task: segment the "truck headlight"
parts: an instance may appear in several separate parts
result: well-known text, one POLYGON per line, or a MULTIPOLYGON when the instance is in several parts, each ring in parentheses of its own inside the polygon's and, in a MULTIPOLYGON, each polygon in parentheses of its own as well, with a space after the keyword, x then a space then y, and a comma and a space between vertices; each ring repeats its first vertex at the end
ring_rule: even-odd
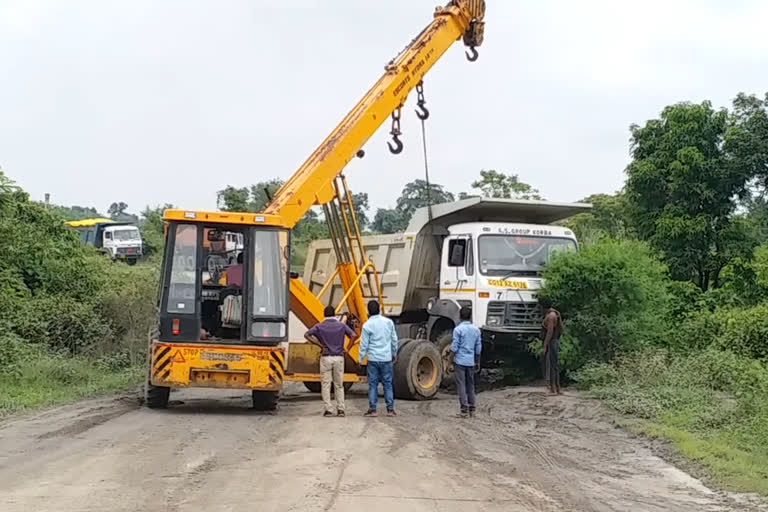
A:
POLYGON ((498 326, 502 325, 504 319, 500 316, 489 316, 487 320, 487 324, 490 326, 498 326))

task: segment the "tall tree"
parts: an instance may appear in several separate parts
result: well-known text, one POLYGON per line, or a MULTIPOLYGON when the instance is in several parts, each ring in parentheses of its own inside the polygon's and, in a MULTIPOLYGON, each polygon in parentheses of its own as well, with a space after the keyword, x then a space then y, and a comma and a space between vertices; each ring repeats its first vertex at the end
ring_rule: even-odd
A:
POLYGON ((353 193, 352 198, 355 208, 355 214, 361 231, 365 231, 371 222, 368 217, 369 203, 368 193, 361 192, 363 193, 353 193))
POLYGON ((481 170, 479 179, 472 183, 472 188, 480 191, 483 197, 490 198, 505 198, 542 200, 542 197, 539 191, 528 184, 520 181, 518 175, 514 174, 507 174, 493 170, 481 170))
POLYGON ((583 199, 582 202, 592 204, 593 208, 589 212, 578 214, 564 221, 563 224, 573 230, 578 240, 584 244, 596 243, 606 239, 622 240, 623 239, 632 238, 631 223, 628 214, 626 197, 623 193, 611 194, 594 194, 583 199))
POLYGON ((228 185, 227 187, 217 192, 217 207, 222 210, 227 211, 233 211, 246 212, 253 211, 251 207, 250 191, 247 187, 239 188, 228 185))
POLYGON ((150 255, 162 252, 164 244, 164 225, 162 217, 164 210, 175 208, 172 204, 167 203, 162 206, 154 207, 146 206, 140 214, 139 226, 141 233, 146 245, 145 250, 146 255, 150 255))
POLYGON ((125 215, 128 205, 124 202, 113 202, 108 209, 108 214, 111 218, 116 219, 125 215))
POLYGON ((387 234, 403 231, 407 228, 408 221, 398 209, 392 209, 380 208, 377 210, 371 225, 372 232, 387 234))
POLYGON ((730 123, 727 110, 714 110, 709 101, 699 104, 681 103, 664 108, 660 119, 649 120, 643 127, 631 126, 631 152, 633 160, 626 169, 628 177, 626 188, 629 207, 638 235, 663 253, 674 277, 681 280, 691 279, 703 290, 718 285, 720 272, 730 258, 746 244, 748 236, 742 223, 734 222, 732 218, 738 196, 744 195, 750 172, 741 163, 730 161, 724 150, 724 139, 730 123))
POLYGON ((397 200, 396 207, 405 218, 409 220, 417 209, 424 207, 430 204, 437 204, 455 201, 454 195, 450 192, 445 190, 444 186, 434 183, 430 183, 428 188, 426 180, 418 179, 405 185, 400 196, 397 200))

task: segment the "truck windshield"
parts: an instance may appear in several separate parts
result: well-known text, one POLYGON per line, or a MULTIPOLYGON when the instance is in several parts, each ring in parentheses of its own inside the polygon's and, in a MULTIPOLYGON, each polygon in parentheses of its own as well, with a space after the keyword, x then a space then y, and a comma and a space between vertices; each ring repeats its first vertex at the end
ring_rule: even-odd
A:
POLYGON ((479 253, 480 271, 483 275, 496 276, 537 275, 550 260, 557 251, 568 250, 576 250, 576 245, 573 240, 565 238, 558 238, 512 235, 484 235, 479 237, 479 253))
POLYGON ((131 229, 112 230, 114 240, 119 241, 134 241, 142 239, 138 229, 133 228, 131 229))

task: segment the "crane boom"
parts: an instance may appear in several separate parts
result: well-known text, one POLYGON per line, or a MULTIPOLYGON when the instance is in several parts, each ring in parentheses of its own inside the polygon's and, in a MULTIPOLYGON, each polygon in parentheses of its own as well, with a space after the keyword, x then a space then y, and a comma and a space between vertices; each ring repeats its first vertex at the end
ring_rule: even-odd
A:
POLYGON ((332 182, 365 143, 394 111, 404 104, 409 93, 418 84, 433 65, 455 41, 463 37, 465 43, 473 49, 482 43, 485 0, 453 0, 443 7, 436 8, 433 21, 394 59, 387 65, 385 73, 284 185, 278 191, 264 212, 281 217, 286 226, 293 228, 312 206, 325 204, 333 198, 332 182))
MULTIPOLYGON (((364 252, 349 192, 344 179, 345 199, 336 180, 346 165, 358 152, 384 121, 403 106, 409 93, 421 83, 424 76, 455 41, 461 39, 470 49, 466 57, 473 62, 477 57, 476 47, 482 45, 484 30, 485 0, 451 0, 447 5, 435 9, 434 18, 402 52, 386 65, 384 74, 294 174, 277 192, 263 213, 280 218, 282 226, 293 228, 313 206, 323 204, 333 239, 335 222, 335 235, 340 240, 337 248, 338 266, 336 273, 346 293, 346 305, 352 315, 364 322, 367 318, 362 275, 367 275, 369 292, 378 287, 371 279, 372 263, 366 263, 364 253, 357 259, 352 248, 356 234, 359 253, 364 252), (344 225, 349 238, 348 245, 337 235, 344 230, 344 225)), ((307 327, 323 320, 323 304, 301 280, 295 277, 290 280, 291 310, 307 327)), ((356 361, 357 346, 354 342, 347 350, 356 361)))

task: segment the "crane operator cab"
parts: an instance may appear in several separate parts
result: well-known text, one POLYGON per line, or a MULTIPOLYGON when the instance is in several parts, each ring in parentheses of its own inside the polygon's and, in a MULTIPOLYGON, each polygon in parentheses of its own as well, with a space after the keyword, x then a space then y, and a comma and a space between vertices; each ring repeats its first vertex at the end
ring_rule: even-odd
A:
POLYGON ((150 365, 146 399, 149 406, 165 407, 169 388, 186 386, 253 389, 255 407, 260 400, 266 409, 276 399, 276 393, 281 387, 285 371, 285 357, 280 343, 287 340, 289 305, 289 230, 257 221, 265 217, 244 214, 168 211, 165 215, 166 239, 159 309, 159 324, 150 346, 150 365))
POLYGON ((168 249, 173 256, 168 262, 170 268, 166 268, 160 330, 161 337, 186 341, 225 341, 229 343, 276 344, 286 339, 288 308, 288 268, 287 249, 288 233, 281 230, 173 223, 169 228, 168 249), (244 241, 241 249, 227 247, 225 240, 236 237, 244 241))

